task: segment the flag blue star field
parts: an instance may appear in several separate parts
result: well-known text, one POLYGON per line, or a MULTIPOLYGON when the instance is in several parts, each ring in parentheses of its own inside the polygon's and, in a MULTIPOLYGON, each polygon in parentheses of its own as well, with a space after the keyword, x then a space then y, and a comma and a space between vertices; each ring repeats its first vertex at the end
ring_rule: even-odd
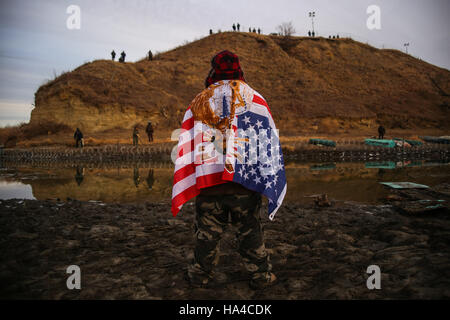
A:
POLYGON ((269 201, 268 210, 269 218, 273 219, 275 214, 282 202, 285 195, 287 186, 284 166, 284 162, 278 135, 271 126, 269 120, 270 114, 262 115, 248 111, 238 117, 237 134, 240 140, 246 143, 237 143, 237 154, 242 155, 242 163, 237 159, 235 166, 235 172, 232 181, 240 184, 249 189, 260 193, 266 196, 269 201))

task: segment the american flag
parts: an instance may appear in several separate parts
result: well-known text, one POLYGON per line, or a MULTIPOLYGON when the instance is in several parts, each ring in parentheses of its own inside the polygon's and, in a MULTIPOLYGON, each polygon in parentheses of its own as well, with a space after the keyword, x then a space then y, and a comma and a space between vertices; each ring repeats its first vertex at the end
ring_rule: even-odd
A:
MULTIPOLYGON (((242 82, 241 88, 244 92, 240 96, 243 107, 237 108, 231 123, 231 128, 226 135, 225 146, 221 145, 222 133, 194 117, 191 106, 186 112, 182 123, 182 127, 178 142, 175 164, 172 199, 172 212, 174 216, 179 212, 183 204, 200 193, 200 189, 232 181, 266 196, 269 202, 268 209, 269 219, 273 220, 276 212, 281 205, 287 190, 284 162, 278 133, 267 103, 261 95, 242 82)), ((222 117, 230 116, 230 99, 237 94, 226 95, 228 81, 222 81, 213 98, 210 99, 211 109, 222 117)))

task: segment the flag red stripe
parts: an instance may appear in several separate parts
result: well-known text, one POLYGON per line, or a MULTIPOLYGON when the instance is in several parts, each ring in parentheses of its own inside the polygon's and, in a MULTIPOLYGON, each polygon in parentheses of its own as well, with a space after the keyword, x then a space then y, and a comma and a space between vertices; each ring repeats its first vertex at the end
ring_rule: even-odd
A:
POLYGON ((194 124, 194 118, 192 117, 188 118, 190 119, 185 120, 182 124, 181 128, 187 130, 189 130, 193 128, 194 124))
POLYGON ((184 155, 185 154, 192 152, 194 149, 194 140, 189 140, 191 141, 188 141, 182 145, 178 147, 178 157, 180 157, 184 155))
POLYGON ((222 177, 223 171, 215 173, 201 176, 197 177, 196 182, 199 189, 201 188, 205 188, 227 182, 222 180, 222 177))
POLYGON ((255 94, 253 98, 253 102, 257 103, 266 107, 268 110, 271 116, 272 116, 270 109, 266 101, 262 98, 255 94))
POLYGON ((173 185, 180 181, 186 177, 194 173, 195 171, 195 165, 193 164, 187 164, 187 165, 181 168, 175 172, 174 176, 173 185))
POLYGON ((171 210, 174 217, 175 217, 180 210, 179 211, 179 206, 183 204, 199 194, 199 190, 197 188, 195 184, 176 196, 172 199, 172 206, 171 210))

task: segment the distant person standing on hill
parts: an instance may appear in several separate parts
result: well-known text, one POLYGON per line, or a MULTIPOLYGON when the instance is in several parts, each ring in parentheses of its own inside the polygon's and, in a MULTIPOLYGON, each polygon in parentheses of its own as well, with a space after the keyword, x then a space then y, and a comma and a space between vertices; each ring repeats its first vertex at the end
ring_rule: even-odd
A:
POLYGON ((234 23, 232 26, 233 31, 236 31, 236 26, 234 23))
POLYGON ((151 121, 148 121, 148 124, 146 128, 146 132, 148 136, 149 142, 153 142, 153 133, 154 131, 151 121))
POLYGON ((240 25, 241 24, 237 23, 237 30, 239 33, 240 29, 240 25))
POLYGON ((381 124, 378 129, 378 135, 379 133, 378 139, 384 139, 385 132, 387 131, 385 129, 381 124))
POLYGON ((114 50, 111 52, 112 61, 116 60, 115 59, 116 54, 114 50))
POLYGON ((149 50, 148 53, 148 59, 149 61, 153 60, 153 55, 151 50, 149 50))
POLYGON ((262 29, 258 28, 258 34, 261 34, 261 30, 262 29))
POLYGON ((76 142, 76 148, 80 147, 81 149, 84 145, 83 138, 83 134, 79 128, 76 128, 76 130, 74 134, 74 138, 76 142))
POLYGON ((126 53, 123 51, 122 51, 120 59, 119 57, 119 62, 120 62, 124 63, 125 61, 126 53))
POLYGON ((139 140, 139 134, 137 126, 134 127, 132 138, 133 136, 133 146, 138 146, 139 140))

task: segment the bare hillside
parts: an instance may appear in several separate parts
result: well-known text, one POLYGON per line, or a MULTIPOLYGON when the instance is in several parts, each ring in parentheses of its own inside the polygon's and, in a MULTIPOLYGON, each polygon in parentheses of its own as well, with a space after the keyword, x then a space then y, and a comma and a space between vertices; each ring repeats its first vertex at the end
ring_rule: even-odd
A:
POLYGON ((78 127, 89 132, 98 132, 118 128, 129 128, 136 124, 144 125, 150 118, 160 130, 169 131, 177 128, 187 106, 204 85, 204 80, 209 70, 211 57, 216 53, 225 49, 235 52, 240 58, 247 82, 267 99, 282 135, 322 132, 349 132, 374 128, 381 122, 388 128, 406 129, 449 128, 450 82, 450 72, 395 50, 382 50, 348 39, 333 39, 294 37, 287 38, 254 34, 226 32, 212 35, 156 56, 153 61, 144 60, 125 64, 104 60, 100 60, 85 64, 39 88, 35 95, 36 108, 32 111, 31 124, 47 121, 60 122, 73 128, 78 127))

